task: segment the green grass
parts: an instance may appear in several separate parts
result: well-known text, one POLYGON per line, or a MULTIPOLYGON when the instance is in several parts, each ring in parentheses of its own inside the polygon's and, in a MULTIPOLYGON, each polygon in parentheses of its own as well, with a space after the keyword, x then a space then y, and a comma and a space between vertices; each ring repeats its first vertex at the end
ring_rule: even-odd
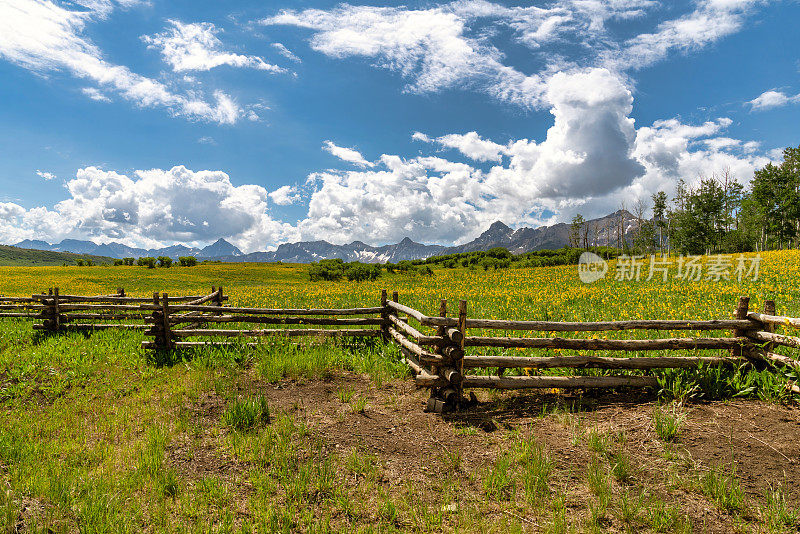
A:
POLYGON ((267 399, 263 396, 257 396, 252 398, 236 399, 229 403, 223 415, 223 421, 230 427, 240 431, 246 431, 270 423, 270 414, 267 399))
POLYGON ((96 265, 113 265, 114 258, 84 254, 78 254, 66 252, 58 252, 27 249, 4 245, 0 245, 0 266, 75 266, 77 260, 91 261, 96 265))
MULTIPOLYGON (((487 433, 474 424, 422 413, 423 400, 410 384, 397 347, 376 341, 326 342, 265 339, 255 348, 236 346, 158 355, 141 350, 142 333, 105 331, 89 334, 37 335, 28 322, 1 320, 0 331, 0 532, 13 530, 23 509, 26 530, 64 532, 324 532, 329 531, 396 532, 638 531, 687 532, 694 528, 680 491, 654 496, 653 488, 691 488, 708 496, 707 506, 738 514, 749 529, 785 533, 797 527, 797 511, 782 493, 771 493, 747 503, 735 478, 720 472, 699 477, 675 460, 653 459, 668 465, 651 470, 620 433, 587 430, 585 415, 558 405, 533 409, 531 427, 487 433), (365 448, 360 442, 364 428, 392 439, 384 421, 401 408, 430 421, 430 439, 411 451, 427 469, 424 476, 406 474, 389 452, 365 448), (314 410, 299 397, 293 406, 268 405, 258 392, 317 381, 327 387, 338 408, 335 421, 350 438, 346 446, 335 447, 307 413, 314 410), (562 424, 565 450, 554 449, 537 435, 537 424, 562 424), (681 483, 668 485, 673 470, 681 483)), ((135 267, 2 268, 3 293, 24 295, 54 286, 76 293, 108 293, 123 285, 129 294, 146 295, 157 289, 172 294, 200 293, 222 283, 233 304, 279 307, 375 305, 381 287, 398 288, 403 302, 435 314, 439 298, 468 299, 470 316, 556 320, 592 320, 647 317, 727 318, 737 294, 750 294, 753 299, 778 298, 780 312, 800 314, 798 291, 778 269, 767 270, 761 284, 687 284, 684 293, 650 284, 632 288, 609 282, 590 287, 574 282, 565 268, 494 271, 437 270, 433 278, 387 275, 373 283, 309 283, 303 266, 222 265, 149 270, 135 267)), ((786 376, 773 371, 694 369, 659 375, 670 398, 728 398, 747 390, 744 397, 787 403, 786 376)), ((521 406, 513 395, 491 393, 509 414, 521 406)), ((663 409, 665 426, 680 432, 679 414, 663 409)))
POLYGON ((658 407, 653 410, 652 416, 654 429, 661 440, 668 442, 675 440, 679 432, 685 418, 685 414, 678 412, 675 404, 673 404, 670 410, 666 411, 663 407, 658 407))
POLYGON ((701 476, 700 483, 701 488, 704 494, 715 502, 721 509, 731 513, 738 512, 743 509, 745 498, 744 492, 739 482, 734 473, 725 473, 720 466, 709 470, 701 476))

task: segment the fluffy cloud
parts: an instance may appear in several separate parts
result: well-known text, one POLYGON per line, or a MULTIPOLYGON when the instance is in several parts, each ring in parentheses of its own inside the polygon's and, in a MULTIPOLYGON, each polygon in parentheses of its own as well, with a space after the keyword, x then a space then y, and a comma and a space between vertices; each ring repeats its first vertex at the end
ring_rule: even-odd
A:
MULTIPOLYGON (((439 144, 441 138, 456 147, 489 146, 503 154, 488 170, 469 164, 426 155, 410 158, 383 154, 370 168, 313 173, 304 188, 287 185, 270 192, 257 185, 233 185, 226 173, 219 171, 193 171, 183 167, 137 171, 130 176, 93 167, 83 168, 66 184, 70 197, 51 208, 26 209, 14 203, 0 203, 0 242, 12 243, 28 237, 55 241, 66 237, 89 238, 99 242, 114 240, 151 247, 181 242, 199 245, 224 237, 247 251, 262 250, 287 241, 325 239, 339 244, 357 239, 373 243, 395 242, 405 237, 428 242, 454 243, 472 239, 498 218, 511 225, 541 225, 567 220, 578 211, 589 218, 603 215, 662 189, 671 195, 679 178, 692 184, 701 177, 725 170, 744 183, 769 160, 753 142, 744 142, 723 135, 732 122, 727 117, 691 126, 672 118, 635 130, 629 117, 631 96, 624 87, 614 84, 608 71, 592 70, 553 81, 554 123, 541 143, 522 139, 500 144, 482 138, 476 133, 444 135, 434 139, 418 133, 415 138, 439 144), (274 220, 267 204, 286 205, 302 201, 306 186, 311 189, 306 217, 292 225, 274 220), (577 119, 579 109, 591 109, 592 123, 577 119), (613 139, 607 145, 598 140, 613 139)), ((463 152, 476 161, 485 161, 486 151, 465 148, 463 152)))
POLYGON ((413 139, 430 143, 434 142, 446 148, 452 148, 457 150, 467 157, 476 161, 490 161, 501 162, 503 153, 506 153, 506 147, 490 141, 482 139, 475 131, 464 134, 449 134, 433 139, 419 132, 415 132, 412 137, 413 139))
POLYGON ((497 162, 489 170, 428 155, 409 159, 383 154, 374 170, 314 173, 310 178, 316 189, 311 196, 307 218, 297 225, 305 239, 326 239, 341 243, 356 239, 372 242, 391 242, 407 236, 417 240, 450 243, 472 239, 498 218, 511 225, 538 225, 564 221, 579 212, 588 217, 603 216, 625 204, 630 208, 637 199, 647 199, 661 189, 672 195, 678 179, 693 185, 700 177, 727 170, 743 184, 770 159, 758 153, 758 143, 735 140, 723 134, 733 121, 726 117, 693 126, 674 119, 659 121, 648 127, 633 128, 631 92, 607 69, 591 69, 577 73, 556 75, 550 80, 547 98, 553 101, 554 122, 543 141, 512 140, 503 145, 480 137, 476 132, 435 137, 415 132, 414 139, 455 149, 476 162, 497 162))
MULTIPOLYGON (((31 71, 44 74, 54 71, 66 71, 79 78, 94 81, 103 91, 114 91, 125 99, 143 107, 163 107, 173 114, 195 120, 232 124, 242 116, 243 110, 227 95, 219 91, 215 92, 213 103, 194 96, 176 94, 161 82, 136 74, 126 67, 106 61, 98 47, 82 34, 88 21, 107 16, 113 7, 111 3, 98 0, 83 2, 89 10, 71 10, 49 0, 19 0, 0 3, 0 57, 31 71)), ((90 88, 85 92, 90 98, 102 100, 102 93, 96 88, 90 88)))
POLYGON ((210 23, 183 23, 177 20, 169 20, 170 27, 161 33, 150 36, 142 36, 142 40, 148 44, 148 48, 159 50, 165 62, 172 66, 174 72, 197 71, 207 71, 213 68, 224 65, 242 68, 251 68, 276 73, 286 72, 284 68, 265 62, 261 57, 250 55, 242 55, 224 51, 222 43, 216 35, 221 31, 210 23))
POLYGON ((603 53, 602 57, 604 65, 618 69, 641 68, 652 64, 666 57, 672 51, 690 51, 704 47, 736 32, 741 29, 752 7, 762 2, 758 0, 701 0, 694 11, 678 18, 660 23, 654 32, 641 34, 603 53))
POLYGON ((764 110, 779 107, 793 103, 800 103, 800 94, 791 96, 779 91, 771 90, 763 93, 754 99, 748 102, 753 110, 764 110))
POLYGON ((36 174, 43 179, 48 181, 52 180, 56 178, 56 175, 50 172, 43 171, 39 170, 36 170, 36 174))
POLYGON ((303 61, 285 46, 282 43, 276 42, 272 43, 272 47, 276 49, 279 54, 292 61, 297 63, 301 63, 303 61))
POLYGON ((278 205, 290 205, 300 201, 301 197, 298 193, 297 187, 288 185, 284 185, 273 191, 268 195, 273 202, 278 205))
POLYGON ((548 107, 547 90, 550 78, 558 72, 578 71, 584 68, 603 67, 615 72, 644 67, 664 58, 673 50, 686 51, 702 48, 740 30, 757 0, 700 0, 692 11, 672 20, 663 21, 652 31, 619 42, 608 28, 608 23, 644 17, 661 4, 652 0, 616 0, 608 2, 556 0, 542 6, 510 7, 485 0, 458 0, 426 9, 343 5, 330 9, 285 10, 260 22, 266 25, 289 25, 312 30, 311 48, 332 58, 361 57, 373 59, 375 66, 396 71, 409 81, 406 92, 429 93, 454 88, 479 90, 501 101, 542 109, 548 107), (528 58, 540 66, 533 72, 526 73, 507 63, 504 53, 492 42, 495 37, 508 34, 508 28, 514 41, 529 48, 528 58))
POLYGON ((439 91, 464 82, 508 100, 524 100, 531 105, 538 96, 539 76, 529 78, 501 63, 502 53, 483 39, 467 36, 467 23, 464 13, 457 13, 448 6, 418 10, 386 7, 354 6, 344 4, 329 11, 314 9, 299 11, 286 10, 261 22, 267 25, 291 25, 315 30, 311 45, 313 49, 331 57, 341 58, 352 56, 375 58, 377 66, 399 72, 412 80, 405 90, 422 93, 439 91))
POLYGON ((341 160, 362 167, 371 167, 375 164, 366 160, 360 152, 355 149, 337 146, 331 140, 326 140, 323 145, 323 149, 341 160))
POLYGON ((70 237, 92 238, 97 241, 121 240, 143 246, 158 246, 165 243, 179 242, 192 244, 209 242, 221 237, 229 238, 246 251, 294 236, 291 226, 273 220, 268 213, 268 193, 264 188, 254 185, 233 186, 227 173, 219 171, 192 171, 180 165, 168 170, 156 169, 136 171, 133 177, 93 167, 83 168, 66 184, 70 197, 56 204, 52 210, 41 207, 26 210, 15 204, 0 204, 0 241, 11 242, 30 237, 54 240, 70 237))

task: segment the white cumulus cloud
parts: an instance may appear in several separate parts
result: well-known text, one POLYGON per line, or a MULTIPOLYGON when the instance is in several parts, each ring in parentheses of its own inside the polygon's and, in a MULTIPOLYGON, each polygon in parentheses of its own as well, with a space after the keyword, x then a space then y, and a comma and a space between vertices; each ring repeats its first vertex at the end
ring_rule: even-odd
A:
POLYGON ((220 31, 214 24, 204 22, 198 23, 186 23, 176 20, 168 20, 170 27, 161 33, 149 36, 142 36, 142 40, 148 44, 148 48, 159 50, 165 62, 169 64, 175 72, 196 71, 205 71, 224 65, 241 68, 251 68, 276 73, 286 72, 284 68, 266 62, 263 58, 252 55, 245 55, 224 51, 222 42, 217 36, 220 31))
POLYGON ((764 110, 783 106, 794 103, 800 103, 800 94, 791 96, 781 91, 770 90, 763 93, 754 99, 748 102, 753 110, 764 110))
POLYGON ((323 145, 323 149, 341 160, 362 167, 372 167, 374 164, 364 158, 360 152, 352 148, 338 146, 329 140, 326 140, 323 145))
POLYGON ((132 72, 128 67, 108 62, 95 44, 83 35, 86 24, 95 19, 107 16, 111 9, 111 2, 87 2, 89 10, 73 10, 49 0, 17 0, 13 2, 0 2, 0 57, 19 66, 40 74, 64 70, 78 78, 95 82, 97 91, 84 91, 90 98, 97 99, 101 91, 112 91, 139 106, 166 108, 171 114, 195 120, 232 124, 242 116, 243 112, 231 97, 219 91, 215 92, 213 103, 192 95, 176 94, 161 82, 132 72))
POLYGON ((268 212, 268 193, 263 187, 255 185, 234 185, 226 173, 219 171, 193 171, 182 166, 167 169, 138 170, 130 176, 93 167, 82 168, 66 184, 69 197, 51 208, 38 207, 27 210, 13 203, 0 204, 0 242, 14 242, 27 238, 47 239, 54 241, 67 237, 86 238, 104 242, 118 240, 142 246, 160 246, 177 242, 192 244, 209 242, 221 237, 227 238, 245 250, 261 249, 268 243, 286 240, 294 235, 290 225, 273 220, 268 212))

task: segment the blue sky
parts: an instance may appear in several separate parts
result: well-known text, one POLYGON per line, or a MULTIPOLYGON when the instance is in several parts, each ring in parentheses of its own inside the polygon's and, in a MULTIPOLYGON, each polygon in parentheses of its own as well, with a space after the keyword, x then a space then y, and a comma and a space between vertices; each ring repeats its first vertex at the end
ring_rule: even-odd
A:
POLYGON ((470 240, 499 218, 511 226, 551 224, 580 213, 591 218, 646 199, 659 189, 671 193, 678 179, 690 182, 727 171, 743 183, 787 146, 797 146, 800 117, 800 3, 744 0, 708 0, 688 2, 564 0, 524 3, 459 0, 450 3, 214 2, 0 0, 0 242, 14 243, 26 238, 58 241, 67 237, 154 247, 179 242, 201 246, 222 236, 248 251, 270 249, 285 241, 320 239, 341 243, 357 239, 375 244, 411 239, 448 244, 470 240))

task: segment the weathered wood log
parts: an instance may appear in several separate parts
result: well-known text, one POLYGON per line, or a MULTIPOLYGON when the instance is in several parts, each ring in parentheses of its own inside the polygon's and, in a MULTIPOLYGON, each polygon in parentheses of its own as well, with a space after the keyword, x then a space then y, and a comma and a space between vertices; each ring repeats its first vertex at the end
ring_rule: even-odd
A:
POLYGON ((424 363, 441 363, 442 359, 441 356, 428 352, 418 345, 405 338, 401 333, 394 328, 390 326, 388 330, 389 335, 403 348, 409 351, 417 357, 424 363))
POLYGON ((474 376, 470 375, 463 378, 462 385, 465 388, 523 389, 528 388, 598 388, 621 387, 657 387, 658 383, 656 377, 642 376, 601 376, 595 377, 573 376, 568 377, 544 376, 474 376))
MULTIPOLYGON (((171 315, 171 324, 177 324, 190 322, 205 323, 241 323, 264 324, 292 324, 325 325, 381 325, 383 321, 379 318, 329 318, 307 317, 278 317, 225 315, 221 316, 211 315, 171 315)), ((193 312, 199 314, 203 312, 193 312)))
POLYGON ((216 336, 225 337, 251 337, 274 336, 285 336, 292 337, 305 336, 334 337, 347 336, 370 337, 380 335, 380 330, 376 329, 347 329, 335 330, 313 329, 267 329, 245 330, 217 330, 213 329, 193 330, 171 330, 173 336, 182 338, 187 337, 212 337, 216 336))
MULTIPOLYGON (((198 311, 210 313, 218 313, 237 314, 235 313, 258 315, 371 315, 380 314, 383 308, 379 307, 356 308, 346 309, 277 309, 242 307, 226 307, 195 305, 180 305, 170 305, 170 313, 190 311, 198 311)), ((153 309, 153 305, 142 305, 141 309, 153 309)))
POLYGON ((764 323, 779 326, 788 326, 796 328, 800 328, 800 318, 795 318, 783 316, 777 316, 773 314, 751 312, 747 314, 749 318, 760 323, 764 323))
POLYGON ((211 294, 205 296, 195 300, 192 300, 186 303, 187 306, 197 306, 201 304, 205 304, 207 302, 213 301, 216 303, 218 299, 219 295, 217 291, 212 291, 211 294))
MULTIPOLYGON (((60 330, 65 331, 78 331, 101 330, 119 329, 122 330, 148 330, 152 327, 148 325, 116 324, 92 324, 70 323, 60 325, 60 330)), ((49 329, 44 325, 37 325, 32 326, 34 330, 44 330, 49 329)))
POLYGON ((61 325, 60 316, 60 307, 59 288, 55 286, 53 295, 51 313, 52 326, 54 331, 58 331, 61 325))
POLYGON ((465 340, 465 346, 489 346, 511 348, 540 348, 590 350, 622 350, 627 351, 650 350, 684 350, 707 349, 729 349, 750 344, 748 338, 744 337, 728 338, 680 338, 637 340, 589 339, 578 339, 554 337, 548 338, 521 338, 468 336, 465 340))
POLYGON ((67 322, 77 320, 145 320, 150 318, 152 314, 128 314, 110 313, 106 314, 102 313, 70 313, 66 314, 62 314, 62 321, 67 322))
POLYGON ((381 307, 382 308, 381 315, 381 336, 385 344, 389 342, 389 335, 387 330, 389 323, 389 309, 387 305, 388 301, 387 289, 382 289, 380 297, 381 307))
POLYGON ((523 321, 478 319, 467 319, 467 328, 540 331, 567 332, 594 331, 649 330, 728 330, 736 328, 745 329, 753 329, 759 327, 758 323, 747 319, 737 320, 639 320, 588 322, 523 321))
MULTIPOLYGON (((774 316, 776 311, 775 304, 775 300, 766 300, 764 307, 764 314, 774 316)), ((776 333, 776 325, 769 323, 763 323, 763 330, 769 333, 776 333)), ((774 343, 767 343, 763 348, 764 351, 769 352, 774 350, 774 343)))
POLYGON ((162 308, 163 330, 162 332, 164 345, 164 349, 171 349, 174 342, 173 335, 171 331, 170 318, 169 298, 167 293, 163 293, 161 303, 162 308))
POLYGON ((414 309, 399 303, 395 301, 389 301, 387 304, 389 307, 398 312, 404 313, 420 322, 425 316, 420 312, 414 309))
POLYGON ((59 307, 62 312, 71 311, 102 310, 107 310, 112 312, 123 311, 140 311, 140 312, 159 309, 155 307, 151 304, 145 305, 108 304, 107 304, 61 304, 59 307))
POLYGON ((746 361, 741 358, 725 357, 645 357, 617 358, 584 355, 580 356, 530 357, 500 356, 464 356, 464 368, 591 368, 614 369, 645 369, 668 368, 691 368, 696 367, 700 364, 711 365, 738 365, 746 361))
POLYGON ((796 348, 800 348, 800 337, 789 336, 767 332, 761 331, 757 331, 753 332, 749 332, 747 336, 751 339, 762 342, 766 342, 796 348))
POLYGON ((445 329, 445 333, 451 342, 459 346, 463 340, 464 336, 462 331, 455 327, 449 327, 445 329))
POLYGON ((445 360, 457 360, 460 358, 464 357, 464 350, 458 345, 449 345, 442 348, 441 353, 445 360))
POLYGON ((38 304, 29 304, 19 303, 17 304, 0 304, 0 310, 18 310, 23 309, 36 310, 40 310, 45 309, 48 307, 38 304))
POLYGON ((0 317, 13 318, 40 318, 42 314, 36 313, 14 312, 0 312, 0 317))
POLYGON ((435 336, 428 336, 423 334, 411 326, 394 315, 390 314, 388 317, 390 323, 394 324, 397 329, 414 339, 415 342, 420 345, 434 345, 442 343, 442 338, 435 336))
MULTIPOLYGON (((736 357, 741 356, 754 360, 760 360, 761 357, 751 343, 744 345, 739 345, 731 347, 730 351, 732 356, 736 357)), ((749 303, 749 297, 740 295, 734 315, 737 320, 746 319, 748 315, 749 303)), ((752 330, 747 330, 739 328, 733 328, 733 337, 740 337, 752 332, 752 330)))
POLYGON ((784 365, 796 369, 800 370, 800 361, 790 357, 770 352, 766 352, 764 355, 764 359, 771 362, 778 364, 784 365))
MULTIPOLYGON (((60 302, 67 303, 109 303, 113 304, 136 303, 151 303, 152 299, 148 297, 123 297, 115 295, 102 296, 59 295, 60 302)), ((194 300, 205 297, 202 295, 197 296, 188 296, 170 297, 170 301, 175 302, 185 302, 194 300)), ((47 301, 52 299, 52 295, 34 295, 30 298, 37 301, 47 301)))

